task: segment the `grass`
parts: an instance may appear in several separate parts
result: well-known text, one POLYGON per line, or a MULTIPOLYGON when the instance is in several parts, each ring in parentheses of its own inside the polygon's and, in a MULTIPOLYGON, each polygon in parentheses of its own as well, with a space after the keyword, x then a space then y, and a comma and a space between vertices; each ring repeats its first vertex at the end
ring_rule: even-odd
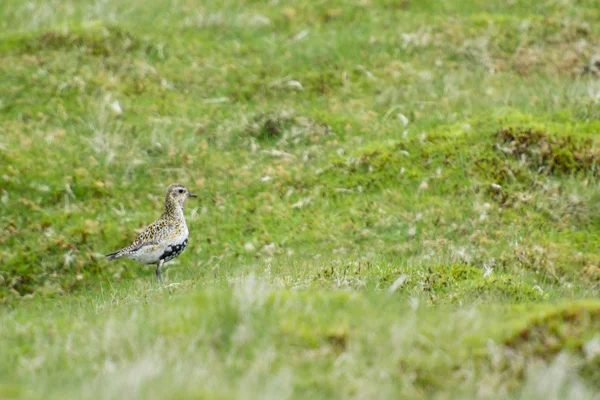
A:
POLYGON ((265 2, 243 1, 30 1, 7 0, 0 10, 0 331, 0 398, 474 398, 594 398, 599 388, 600 257, 597 252, 600 229, 598 188, 600 71, 595 61, 600 43, 599 15, 595 1, 474 1, 265 2), (157 287, 152 270, 127 262, 107 263, 102 256, 126 244, 160 212, 166 185, 179 180, 201 197, 186 207, 191 236, 187 251, 167 268, 168 289, 157 287))

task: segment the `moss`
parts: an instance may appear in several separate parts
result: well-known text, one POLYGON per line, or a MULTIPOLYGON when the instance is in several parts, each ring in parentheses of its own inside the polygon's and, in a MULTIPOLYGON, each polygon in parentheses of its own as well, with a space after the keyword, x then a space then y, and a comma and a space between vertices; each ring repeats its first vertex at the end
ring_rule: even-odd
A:
POLYGON ((11 399, 25 398, 36 399, 41 398, 32 393, 28 393, 27 390, 22 387, 15 384, 10 383, 2 383, 0 386, 0 398, 11 399))
POLYGON ((527 325, 503 342, 508 347, 527 355, 547 358, 556 354, 558 350, 566 349, 581 351, 584 343, 595 335, 600 329, 600 308, 596 306, 590 307, 581 306, 551 312, 531 319, 527 325))
POLYGON ((506 71, 510 70, 522 75, 543 72, 564 73, 568 75, 575 75, 584 71, 585 59, 595 53, 591 50, 577 48, 576 43, 581 40, 596 42, 589 24, 573 20, 536 15, 529 15, 525 20, 522 16, 484 13, 478 12, 469 17, 469 24, 461 23, 460 27, 454 27, 453 32, 455 39, 462 38, 464 44, 457 53, 478 65, 483 64, 497 71, 506 71), (490 42, 484 46, 474 38, 486 37, 490 42))
POLYGON ((468 263, 440 264, 431 265, 422 270, 411 272, 392 267, 384 268, 368 263, 346 263, 332 264, 322 268, 314 277, 313 281, 317 284, 323 284, 329 281, 342 282, 349 285, 355 284, 359 287, 363 287, 365 282, 370 282, 374 271, 377 271, 377 285, 384 287, 390 287, 401 274, 407 274, 405 281, 396 292, 401 296, 409 293, 426 295, 432 303, 453 303, 492 298, 501 298, 516 302, 536 302, 547 298, 543 289, 509 273, 495 272, 489 276, 480 268, 468 263))
POLYGON ((538 301, 546 299, 542 289, 523 281, 519 278, 512 275, 504 274, 500 274, 473 282, 473 284, 463 288, 463 291, 468 292, 474 295, 490 298, 503 298, 516 303, 538 301))
POLYGON ((576 217, 584 223, 591 213, 585 211, 592 205, 576 204, 567 197, 556 202, 556 196, 566 196, 558 186, 564 179, 581 179, 585 181, 598 178, 600 153, 593 139, 579 137, 574 134, 564 135, 551 134, 543 130, 526 128, 507 128, 496 131, 492 136, 490 142, 483 143, 488 149, 483 148, 472 164, 474 175, 484 179, 483 191, 504 208, 517 208, 524 205, 530 205, 548 217, 555 219, 576 217), (570 205, 577 206, 578 211, 562 209, 554 210, 562 204, 570 205), (539 200, 540 195, 544 201, 539 200))
POLYGON ((598 368, 600 364, 600 356, 586 349, 586 344, 599 334, 600 328, 600 307, 596 305, 580 305, 574 307, 551 311, 543 315, 532 318, 527 325, 505 340, 504 345, 514 353, 531 361, 536 359, 550 362, 559 352, 568 351, 579 358, 579 368, 582 376, 589 378, 589 382, 593 384, 596 388, 600 388, 600 375, 598 368))
POLYGON ((556 284, 560 282, 560 276, 564 276, 566 272, 561 266, 556 264, 556 256, 548 250, 538 246, 529 247, 527 246, 520 246, 512 250, 512 254, 503 256, 498 260, 498 264, 506 271, 529 271, 535 274, 542 274, 547 282, 552 282, 556 284))
POLYGON ((253 138, 264 144, 273 144, 281 148, 285 148, 303 144, 315 144, 321 142, 324 138, 335 134, 331 128, 327 124, 321 123, 307 117, 294 115, 292 111, 285 111, 262 113, 255 115, 251 122, 246 125, 243 134, 253 138))
POLYGON ((246 126, 244 133, 260 141, 265 141, 280 138, 286 128, 287 129, 292 123, 291 115, 286 113, 274 114, 268 114, 260 113, 254 117, 252 121, 246 126))
POLYGON ((432 301, 437 302, 441 300, 453 302, 461 302, 468 299, 477 298, 505 298, 515 302, 528 301, 538 301, 544 298, 542 291, 512 275, 495 273, 489 276, 484 276, 484 271, 469 264, 454 264, 450 266, 429 267, 428 275, 424 281, 423 290, 428 292, 432 301))
POLYGON ((105 57, 141 50, 148 55, 156 55, 164 51, 153 44, 140 39, 131 32, 119 27, 110 25, 106 26, 99 22, 80 26, 73 26, 66 29, 56 29, 35 33, 9 35, 4 39, 0 41, 0 53, 18 54, 25 53, 37 53, 45 50, 64 51, 75 49, 83 50, 87 55, 105 57))
POLYGON ((431 159, 444 154, 443 151, 437 152, 424 146, 416 140, 407 142, 395 143, 391 145, 373 145, 345 158, 334 160, 316 176, 311 177, 304 185, 309 186, 323 186, 323 195, 334 197, 351 193, 361 193, 367 191, 374 191, 393 187, 403 183, 412 185, 416 187, 434 164, 431 159))
POLYGON ((429 274, 425 280, 424 290, 427 291, 440 292, 440 291, 444 292, 456 285, 464 281, 476 279, 482 276, 482 271, 468 264, 454 264, 450 266, 444 266, 444 265, 432 267, 428 269, 429 274))
POLYGON ((545 132, 528 129, 521 129, 510 128, 497 131, 495 137, 497 141, 495 148, 498 153, 510 158, 515 159, 526 165, 528 169, 539 174, 550 174, 554 175, 584 173, 597 176, 599 168, 598 164, 600 160, 600 151, 594 146, 594 142, 589 138, 583 139, 570 135, 563 136, 551 135, 545 132))

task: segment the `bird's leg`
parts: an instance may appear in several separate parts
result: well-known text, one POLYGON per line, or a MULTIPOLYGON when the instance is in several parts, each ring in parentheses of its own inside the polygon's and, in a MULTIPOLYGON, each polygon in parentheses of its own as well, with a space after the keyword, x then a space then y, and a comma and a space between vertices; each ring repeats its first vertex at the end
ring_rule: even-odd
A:
POLYGON ((164 263, 164 260, 160 260, 157 264, 156 272, 156 276, 159 282, 163 285, 164 285, 164 281, 162 277, 162 267, 164 263))

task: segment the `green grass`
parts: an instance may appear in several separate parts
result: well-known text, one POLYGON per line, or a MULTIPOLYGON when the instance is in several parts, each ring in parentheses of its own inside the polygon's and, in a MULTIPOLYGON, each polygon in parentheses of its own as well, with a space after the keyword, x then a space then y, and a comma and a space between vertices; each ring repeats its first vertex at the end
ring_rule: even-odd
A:
POLYGON ((600 180, 600 70, 593 62, 600 44, 600 14, 595 1, 449 1, 299 1, 295 2, 225 1, 6 1, 0 8, 0 334, 0 398, 545 398, 591 398, 600 388, 600 303, 596 300, 600 286, 600 180), (101 256, 123 246, 159 214, 167 184, 182 181, 200 198, 186 203, 191 245, 166 271, 169 288, 157 287, 152 270, 127 261, 108 263, 101 256))

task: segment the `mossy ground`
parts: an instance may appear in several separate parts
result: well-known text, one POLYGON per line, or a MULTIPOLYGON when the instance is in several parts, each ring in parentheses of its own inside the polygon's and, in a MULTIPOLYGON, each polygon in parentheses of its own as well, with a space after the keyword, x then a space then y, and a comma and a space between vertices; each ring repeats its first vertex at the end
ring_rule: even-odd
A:
POLYGON ((0 271, 0 398, 352 398, 507 398, 589 398, 600 389, 598 318, 600 211, 599 183, 600 75, 597 60, 600 43, 600 15, 596 1, 482 1, 220 2, 159 0, 153 2, 5 1, 0 9, 0 271), (106 263, 102 255, 123 246, 160 212, 165 186, 179 180, 201 197, 187 206, 191 246, 166 271, 170 288, 158 288, 149 269, 127 262, 106 263))

